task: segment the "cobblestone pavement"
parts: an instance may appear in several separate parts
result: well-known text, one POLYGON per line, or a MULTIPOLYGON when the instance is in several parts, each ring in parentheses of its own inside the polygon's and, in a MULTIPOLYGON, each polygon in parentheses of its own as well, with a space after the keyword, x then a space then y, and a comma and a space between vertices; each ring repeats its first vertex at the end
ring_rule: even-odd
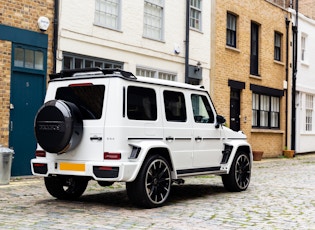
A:
POLYGON ((293 159, 265 159, 260 162, 254 162, 251 183, 247 191, 239 193, 231 193, 224 190, 220 177, 214 176, 206 176, 187 178, 184 185, 174 185, 169 201, 164 207, 146 210, 133 207, 127 197, 124 183, 116 183, 108 188, 101 187, 96 183, 91 181, 86 191, 79 201, 64 201, 56 200, 47 193, 42 178, 33 177, 27 178, 13 178, 9 185, 0 185, 0 229, 19 229, 23 230, 32 229, 107 229, 172 229, 176 230, 189 229, 315 229, 315 154, 310 155, 298 156, 293 159))

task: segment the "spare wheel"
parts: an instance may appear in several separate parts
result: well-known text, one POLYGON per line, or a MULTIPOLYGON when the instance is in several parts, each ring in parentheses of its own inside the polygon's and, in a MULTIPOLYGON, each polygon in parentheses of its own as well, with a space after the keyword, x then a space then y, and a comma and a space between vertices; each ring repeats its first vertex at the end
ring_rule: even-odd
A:
POLYGON ((45 103, 39 110, 35 118, 35 134, 38 144, 46 151, 52 153, 63 153, 71 150, 75 148, 79 143, 82 137, 83 131, 83 124, 82 117, 80 111, 76 105, 70 102, 59 100, 52 100, 45 103))

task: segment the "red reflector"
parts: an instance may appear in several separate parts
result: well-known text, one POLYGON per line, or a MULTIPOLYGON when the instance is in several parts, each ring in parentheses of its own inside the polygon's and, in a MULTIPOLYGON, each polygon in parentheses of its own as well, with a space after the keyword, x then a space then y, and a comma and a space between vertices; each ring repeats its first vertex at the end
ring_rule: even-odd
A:
POLYGON ((104 152, 104 159, 109 160, 117 160, 121 159, 121 153, 114 153, 104 152))
POLYGON ((36 167, 42 167, 46 165, 47 164, 39 163, 34 163, 33 166, 36 167))
POLYGON ((38 150, 35 152, 35 156, 38 157, 46 157, 46 152, 42 150, 38 150))
POLYGON ((112 169, 112 167, 102 166, 101 166, 97 169, 104 171, 111 171, 112 169))
POLYGON ((76 84, 70 84, 69 87, 78 87, 87 86, 91 86, 94 84, 90 83, 80 83, 76 84))

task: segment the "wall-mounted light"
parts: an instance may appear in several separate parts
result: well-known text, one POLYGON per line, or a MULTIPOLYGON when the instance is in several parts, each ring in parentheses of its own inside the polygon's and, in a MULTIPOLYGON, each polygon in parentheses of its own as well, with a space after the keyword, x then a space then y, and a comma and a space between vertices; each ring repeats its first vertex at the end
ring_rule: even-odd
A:
POLYGON ((40 30, 44 32, 45 31, 47 31, 48 27, 49 27, 50 23, 49 19, 47 17, 41 16, 40 18, 39 16, 38 22, 38 26, 40 30))
POLYGON ((196 65, 194 70, 195 72, 195 73, 200 71, 201 64, 199 60, 196 65))

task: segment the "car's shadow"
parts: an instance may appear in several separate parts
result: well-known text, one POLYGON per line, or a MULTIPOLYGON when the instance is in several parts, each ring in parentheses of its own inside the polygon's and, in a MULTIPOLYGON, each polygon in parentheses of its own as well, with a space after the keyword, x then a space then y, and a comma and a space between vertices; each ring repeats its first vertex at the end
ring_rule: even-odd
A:
MULTIPOLYGON (((48 200, 42 200, 37 203, 49 205, 60 205, 67 204, 67 208, 69 206, 74 207, 79 204, 84 204, 85 207, 100 206, 125 208, 130 209, 137 209, 137 207, 132 204, 128 198, 127 193, 125 189, 119 189, 121 190, 103 192, 91 194, 87 194, 82 196, 77 200, 71 201, 58 200, 53 198, 48 200)), ((227 193, 223 186, 215 185, 185 184, 187 185, 172 185, 171 193, 168 200, 165 204, 165 206, 187 201, 191 201, 195 199, 199 199, 202 197, 212 196, 217 195, 221 193, 227 193)))

